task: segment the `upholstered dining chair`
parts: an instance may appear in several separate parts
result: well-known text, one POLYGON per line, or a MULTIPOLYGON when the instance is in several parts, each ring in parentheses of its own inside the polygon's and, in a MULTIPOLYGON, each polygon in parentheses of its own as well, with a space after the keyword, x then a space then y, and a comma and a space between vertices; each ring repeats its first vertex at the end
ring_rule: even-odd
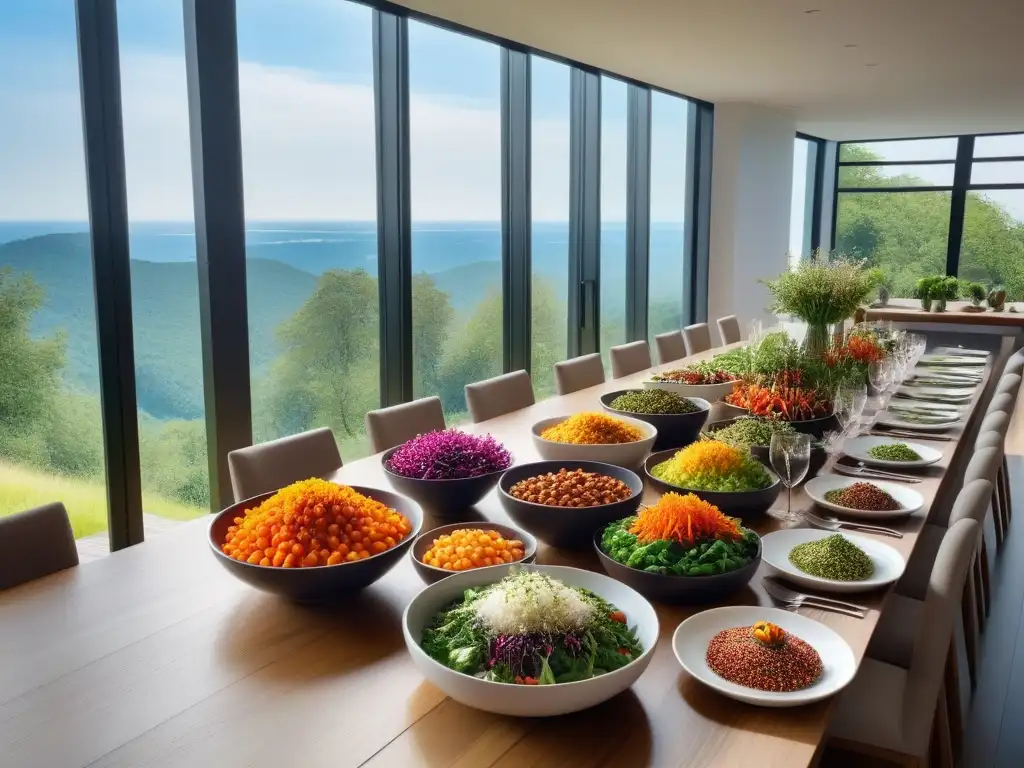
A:
MULTIPOLYGON (((976 449, 986 441, 990 444, 998 444, 1001 448, 1005 448, 1005 439, 1011 423, 1011 414, 1005 411, 999 410, 994 411, 990 410, 982 422, 975 445, 976 449), (991 432, 995 435, 986 435, 991 432)), ((1003 519, 1008 523, 1012 517, 1012 501, 1008 467, 1004 452, 1003 462, 996 485, 996 498, 997 514, 1002 514, 1003 519)))
POLYGON ((680 359, 686 356, 687 352, 686 346, 682 331, 677 330, 655 335, 655 343, 659 364, 663 364, 680 359))
POLYGON ((650 368, 652 364, 649 345, 644 339, 633 342, 611 347, 609 351, 610 355, 612 374, 613 379, 621 378, 646 369, 650 368))
POLYGON ((227 455, 232 487, 236 502, 270 491, 274 491, 297 481, 315 477, 325 477, 342 467, 342 460, 331 428, 324 427, 232 451, 227 455))
POLYGON ((841 695, 829 726, 829 734, 834 744, 846 749, 869 751, 904 765, 925 766, 934 730, 936 744, 951 765, 953 749, 948 712, 959 710, 959 696, 946 672, 955 661, 954 627, 972 556, 976 548, 979 525, 974 519, 961 519, 945 532, 934 562, 926 595, 919 608, 919 620, 913 623, 912 652, 906 667, 866 655, 859 666, 855 678, 841 695))
POLYGON ((532 405, 536 402, 531 380, 526 370, 521 370, 466 385, 464 389, 467 404, 473 423, 485 421, 532 405))
POLYGON ((77 547, 67 511, 62 503, 55 502, 0 518, 0 590, 8 589, 71 567, 78 566, 79 562, 77 547))
POLYGON ((739 322, 736 315, 730 315, 718 319, 717 324, 719 332, 723 345, 733 344, 741 341, 741 332, 739 322))
POLYGON ((1008 392, 997 392, 992 398, 986 413, 993 413, 998 411, 1002 411, 1012 416, 1016 403, 1016 396, 1008 392))
MULTIPOLYGON (((976 481, 983 480, 990 484, 990 492, 989 503, 979 519, 979 524, 984 525, 988 509, 992 510, 997 542, 1002 541, 1009 521, 1005 518, 1005 508, 998 504, 997 485, 1004 458, 1003 445, 976 448, 964 473, 964 488, 976 481)), ((983 627, 990 608, 991 599, 990 584, 990 565, 987 544, 983 535, 979 543, 979 550, 973 570, 976 590, 979 596, 977 619, 979 628, 983 627)))
POLYGON ((1017 373, 1007 373, 1002 376, 996 388, 996 394, 1001 394, 1006 393, 1016 397, 1019 392, 1022 380, 1022 376, 1017 373))
POLYGON ((1024 374, 1024 349, 1023 349, 1016 352, 1008 358, 1003 370, 1004 375, 1009 373, 1024 374))
POLYGON ((370 440, 372 451, 378 453, 399 445, 420 434, 445 429, 446 425, 440 398, 434 396, 368 412, 365 417, 365 426, 370 440))
POLYGON ((554 363, 556 390, 558 395, 565 395, 576 391, 603 383, 605 379, 603 363, 599 353, 593 353, 554 363))
POLYGON ((693 355, 711 349, 712 345, 710 331, 707 323, 699 323, 688 326, 683 329, 683 334, 686 345, 687 355, 693 355))

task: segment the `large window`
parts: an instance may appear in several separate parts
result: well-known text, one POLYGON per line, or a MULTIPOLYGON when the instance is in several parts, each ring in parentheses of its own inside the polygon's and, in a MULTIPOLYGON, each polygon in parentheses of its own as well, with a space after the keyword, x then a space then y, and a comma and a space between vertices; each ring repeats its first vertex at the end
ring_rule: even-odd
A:
POLYGON ((798 263, 801 259, 808 258, 815 246, 812 242, 813 212, 814 195, 816 194, 815 179, 815 171, 819 148, 817 142, 798 137, 794 141, 793 177, 791 203, 790 240, 789 252, 791 265, 798 263))
POLYGON ((502 373, 501 191, 500 50, 496 45, 420 22, 409 21, 409 65, 413 247, 413 367, 415 396, 438 394, 451 421, 465 418, 464 385, 502 373))
POLYGON ((688 175, 688 125, 692 103, 683 99, 654 91, 651 102, 650 224, 648 300, 648 327, 650 336, 682 328, 689 313, 684 292, 684 273, 686 266, 684 239, 684 222, 686 214, 686 187, 688 175))
POLYGON ((107 514, 94 296, 81 120, 74 3, 0 3, 0 265, 0 517, 53 501, 65 502, 76 536, 89 540, 81 545, 84 557, 106 551, 107 514))
POLYGON ((366 411, 379 406, 379 355, 373 78, 371 8, 340 2, 314 5, 238 4, 239 77, 245 196, 248 311, 254 439, 260 441, 320 426, 332 427, 345 461, 369 453, 363 425, 366 411), (275 32, 286 28, 296 45, 280 48, 275 32))
POLYGON ((531 56, 532 78, 531 194, 532 218, 531 373, 537 396, 544 397, 555 393, 553 364, 567 357, 569 246, 570 130, 570 67, 542 57, 531 56))
POLYGON ((626 269, 627 159, 627 87, 624 82, 602 75, 601 82, 601 140, 600 163, 601 206, 599 311, 600 315, 600 348, 608 365, 608 349, 626 341, 626 269))

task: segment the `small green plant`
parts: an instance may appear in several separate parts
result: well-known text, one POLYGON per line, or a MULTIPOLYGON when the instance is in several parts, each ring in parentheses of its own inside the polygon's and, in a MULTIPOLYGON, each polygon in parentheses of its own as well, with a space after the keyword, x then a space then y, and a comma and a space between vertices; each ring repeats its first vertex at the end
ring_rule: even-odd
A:
POLYGON ((931 286, 929 294, 933 300, 947 300, 956 299, 960 291, 960 281, 956 278, 951 276, 935 278, 935 282, 931 286))
POLYGON ((914 292, 916 298, 923 300, 932 299, 932 288, 941 278, 933 276, 919 278, 916 282, 914 292))
POLYGON ((981 283, 973 282, 968 282, 963 287, 964 294, 969 298, 974 306, 980 306, 981 302, 986 298, 987 292, 985 288, 981 283))

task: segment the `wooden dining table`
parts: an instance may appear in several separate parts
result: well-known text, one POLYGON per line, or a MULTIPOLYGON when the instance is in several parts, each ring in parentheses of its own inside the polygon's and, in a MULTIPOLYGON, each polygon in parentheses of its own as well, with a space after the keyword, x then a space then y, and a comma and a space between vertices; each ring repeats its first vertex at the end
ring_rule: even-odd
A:
MULTIPOLYGON (((685 673, 674 657, 670 640, 677 625, 702 607, 656 605, 661 633, 651 664, 631 689, 590 710, 556 718, 519 719, 477 711, 455 702, 419 675, 405 647, 401 629, 402 610, 423 586, 408 558, 363 592, 334 605, 295 605, 240 583, 217 563, 208 543, 208 519, 201 519, 105 558, 0 593, 0 766, 51 768, 134 766, 455 766, 805 766, 813 762, 824 743, 834 700, 792 709, 758 708, 721 696, 685 673)), ((600 408, 600 394, 641 385, 649 370, 463 428, 476 433, 490 432, 509 447, 519 464, 537 459, 529 427, 540 419, 600 408)), ((943 460, 921 472, 925 509, 893 524, 904 538, 884 540, 909 558, 934 497, 947 487, 945 469, 964 442, 935 442, 943 460)), ((879 618, 885 592, 855 596, 870 609, 864 620, 806 608, 799 611, 838 631, 860 661, 879 618)), ((331 478, 342 482, 389 489, 378 455, 348 463, 331 478)), ((568 552, 541 545, 537 562, 601 570, 593 551, 568 552)), ((773 605, 760 584, 762 571, 728 604, 773 605)), ((463 516, 510 523, 494 493, 463 516)), ((752 526, 762 535, 783 525, 767 516, 752 526)), ((793 507, 803 509, 812 502, 798 488, 793 507)), ((720 352, 721 348, 664 366, 670 368, 720 352)), ((643 500, 654 503, 660 493, 648 486, 643 500)), ((979 387, 968 419, 978 418, 979 387)), ((423 530, 444 523, 428 516, 423 530)))

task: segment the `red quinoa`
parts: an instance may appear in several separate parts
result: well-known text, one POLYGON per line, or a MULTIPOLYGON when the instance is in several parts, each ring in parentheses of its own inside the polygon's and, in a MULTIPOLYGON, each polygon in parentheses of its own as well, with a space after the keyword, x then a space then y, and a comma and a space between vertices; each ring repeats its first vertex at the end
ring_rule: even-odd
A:
POLYGON ((889 494, 873 484, 865 482, 857 482, 847 487, 826 492, 825 499, 831 503, 848 508, 853 509, 872 511, 895 511, 901 508, 899 502, 889 494))
POLYGON ((791 692, 807 688, 818 680, 823 670, 822 660, 816 650, 803 640, 787 633, 782 643, 775 646, 766 645, 755 639, 750 625, 722 630, 713 637, 708 646, 706 660, 711 670, 728 681, 753 689, 775 692, 791 692))

